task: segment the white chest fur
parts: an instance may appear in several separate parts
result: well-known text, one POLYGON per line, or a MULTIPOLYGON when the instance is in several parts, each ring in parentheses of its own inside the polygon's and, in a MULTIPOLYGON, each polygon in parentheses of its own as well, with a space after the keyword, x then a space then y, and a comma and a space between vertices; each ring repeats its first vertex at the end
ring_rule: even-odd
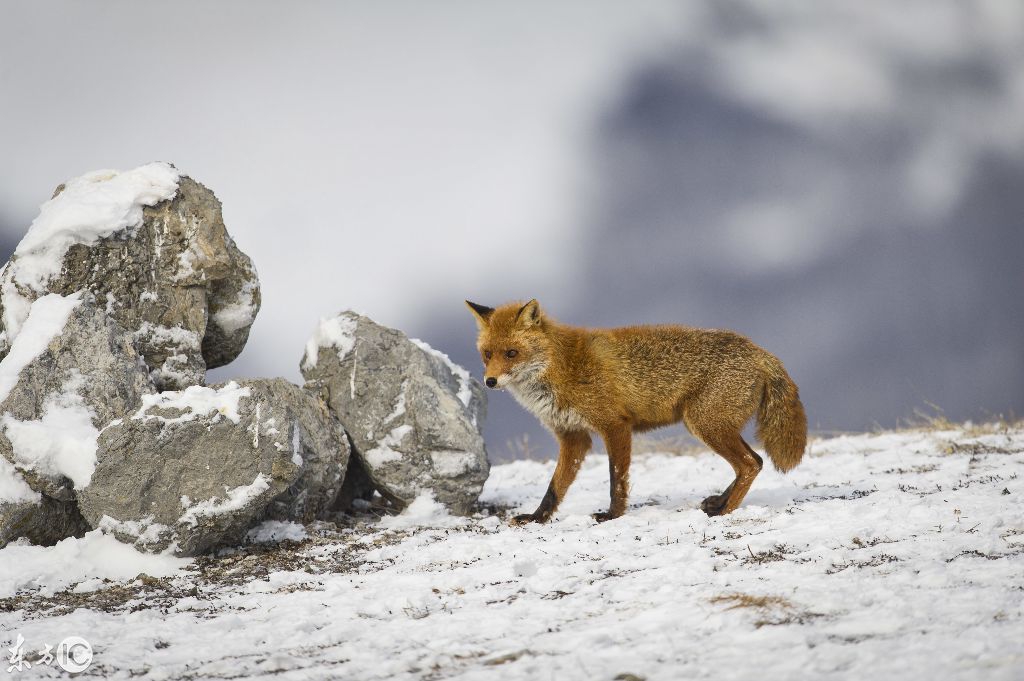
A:
POLYGON ((525 408, 532 413, 550 428, 558 432, 563 432, 583 430, 590 430, 591 428, 577 411, 569 407, 559 406, 551 389, 546 383, 535 377, 531 377, 509 384, 508 388, 517 401, 525 408))

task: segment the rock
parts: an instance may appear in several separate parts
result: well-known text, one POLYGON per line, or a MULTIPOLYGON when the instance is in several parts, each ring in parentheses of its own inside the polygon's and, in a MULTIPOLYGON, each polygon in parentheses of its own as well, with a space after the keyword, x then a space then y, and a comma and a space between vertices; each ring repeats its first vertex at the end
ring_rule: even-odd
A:
POLYGON ((195 555, 214 547, 239 541, 254 523, 266 519, 310 521, 328 514, 336 500, 350 455, 345 431, 323 402, 282 379, 260 379, 149 395, 137 413, 105 429, 98 440, 98 464, 88 487, 79 492, 79 505, 91 526, 113 532, 118 538, 150 551, 170 550, 180 556, 195 555))
POLYGON ((0 458, 0 549, 16 538, 25 537, 35 544, 51 545, 67 537, 83 535, 89 528, 74 502, 65 502, 46 497, 31 489, 20 472, 4 458, 0 458))
POLYGON ((242 350, 260 304, 259 282, 251 261, 236 246, 224 227, 220 203, 211 191, 165 163, 152 163, 127 172, 97 171, 75 179, 58 188, 25 235, 0 278, 0 315, 5 330, 0 335, 0 356, 5 353, 21 331, 31 302, 48 293, 67 295, 80 290, 92 291, 119 324, 132 333, 157 385, 162 389, 178 389, 204 382, 205 370, 231 362, 242 350))
POLYGON ((308 343, 301 367, 309 390, 320 393, 347 429, 362 464, 380 493, 401 507, 427 492, 454 513, 466 514, 478 498, 490 469, 480 427, 485 410, 486 399, 481 385, 442 354, 422 343, 355 313, 344 312, 333 318, 323 320, 308 343))
POLYGON ((140 407, 143 395, 155 390, 129 334, 100 309, 91 293, 76 293, 66 297, 51 293, 36 300, 11 348, 0 364, 0 457, 20 469, 30 487, 52 499, 73 503, 75 490, 88 484, 96 461, 96 443, 100 430, 112 421, 140 407))

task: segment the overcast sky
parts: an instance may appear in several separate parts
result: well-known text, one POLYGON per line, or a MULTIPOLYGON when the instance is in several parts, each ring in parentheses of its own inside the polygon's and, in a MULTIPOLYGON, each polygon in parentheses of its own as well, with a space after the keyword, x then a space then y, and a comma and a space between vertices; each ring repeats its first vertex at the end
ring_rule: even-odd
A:
POLYGON ((265 303, 244 360, 295 378, 299 352, 318 317, 348 306, 363 310, 384 323, 406 327, 444 300, 458 307, 466 296, 486 297, 514 287, 500 283, 565 276, 562 253, 579 231, 577 189, 584 171, 582 152, 596 116, 637 62, 665 47, 681 14, 668 3, 498 2, 269 2, 243 1, 154 3, 122 2, 6 2, 0 29, 0 218, 6 239, 17 241, 58 182, 94 168, 129 168, 151 160, 167 160, 215 191, 222 201, 227 228, 259 266, 265 303), (497 265, 511 250, 532 244, 530 258, 518 258, 516 271, 497 265))

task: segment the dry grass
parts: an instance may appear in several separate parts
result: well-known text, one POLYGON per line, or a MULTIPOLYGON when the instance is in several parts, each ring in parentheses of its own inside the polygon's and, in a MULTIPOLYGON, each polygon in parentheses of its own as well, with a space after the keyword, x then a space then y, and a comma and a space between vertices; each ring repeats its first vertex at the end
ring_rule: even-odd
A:
POLYGON ((715 596, 710 599, 711 604, 727 604, 726 610, 749 609, 755 613, 754 628, 790 624, 804 624, 816 618, 824 617, 824 614, 804 610, 784 597, 771 595, 763 596, 757 596, 741 593, 731 593, 715 596))
POLYGON ((959 423, 949 420, 940 406, 930 402, 926 402, 926 408, 915 408, 912 416, 908 418, 897 419, 897 427, 888 429, 879 427, 874 428, 876 432, 897 430, 902 431, 912 430, 933 432, 938 431, 961 430, 967 437, 974 437, 993 434, 1003 434, 1011 430, 1024 428, 1024 419, 1017 417, 1014 413, 1004 414, 987 414, 985 423, 975 423, 970 421, 959 423))

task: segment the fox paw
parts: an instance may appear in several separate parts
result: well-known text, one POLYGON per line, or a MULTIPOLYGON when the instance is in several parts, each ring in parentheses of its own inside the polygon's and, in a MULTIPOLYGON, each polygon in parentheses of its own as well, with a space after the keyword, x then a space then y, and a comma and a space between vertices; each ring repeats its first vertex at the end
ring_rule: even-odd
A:
POLYGON ((606 512, 598 512, 591 515, 593 519, 600 523, 620 517, 623 514, 619 513, 613 513, 610 511, 606 512))
POLYGON ((708 496, 701 504, 701 508, 707 515, 712 517, 722 515, 728 498, 725 494, 708 496))
POLYGON ((510 524, 514 526, 521 526, 533 522, 542 522, 535 514, 531 513, 529 514, 523 514, 514 516, 510 521, 510 524))

